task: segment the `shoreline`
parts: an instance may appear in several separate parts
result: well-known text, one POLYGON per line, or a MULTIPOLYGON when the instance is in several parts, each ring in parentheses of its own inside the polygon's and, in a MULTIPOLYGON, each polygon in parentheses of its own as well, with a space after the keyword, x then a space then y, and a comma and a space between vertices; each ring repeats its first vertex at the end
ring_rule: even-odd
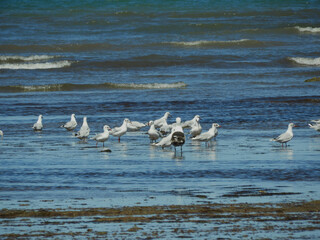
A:
POLYGON ((1 209, 0 214, 3 231, 0 235, 1 239, 24 238, 56 238, 62 237, 99 238, 130 239, 179 238, 194 238, 219 237, 236 239, 252 237, 265 239, 284 238, 297 239, 303 237, 309 239, 320 234, 320 199, 304 202, 299 201, 282 203, 239 203, 225 204, 217 203, 182 205, 138 206, 114 208, 102 208, 34 209, 19 210, 15 209, 1 209), (32 225, 34 231, 29 231, 32 225))

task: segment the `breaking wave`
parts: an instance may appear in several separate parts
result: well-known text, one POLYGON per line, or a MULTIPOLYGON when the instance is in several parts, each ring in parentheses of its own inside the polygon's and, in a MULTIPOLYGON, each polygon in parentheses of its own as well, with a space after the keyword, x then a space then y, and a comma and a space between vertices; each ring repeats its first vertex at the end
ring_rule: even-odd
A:
POLYGON ((20 62, 33 61, 48 60, 59 56, 42 55, 23 56, 14 56, 7 55, 9 56, 0 56, 0 62, 20 62))
POLYGON ((213 41, 203 40, 195 41, 183 42, 185 41, 179 42, 168 42, 164 44, 167 44, 186 47, 259 47, 273 44, 277 44, 279 45, 281 43, 269 43, 261 41, 255 40, 245 39, 241 39, 239 40, 219 41, 213 41))
POLYGON ((301 27, 297 26, 295 27, 298 31, 303 32, 318 33, 320 33, 320 27, 301 27))
POLYGON ((316 66, 320 66, 320 57, 316 58, 310 58, 296 57, 292 57, 288 59, 293 62, 301 65, 316 66))
POLYGON ((52 59, 60 57, 58 56, 43 55, 21 56, 11 56, 7 55, 9 56, 0 56, 0 69, 12 69, 16 70, 21 69, 30 69, 28 70, 37 69, 44 69, 61 68, 70 66, 73 62, 65 60, 57 61, 49 61, 52 59))
POLYGON ((107 82, 100 84, 72 84, 68 83, 60 84, 36 85, 25 86, 21 85, 11 86, 0 86, 0 92, 35 92, 68 91, 80 91, 91 90, 98 89, 96 90, 107 89, 165 89, 180 88, 184 88, 188 85, 183 82, 167 83, 144 83, 140 84, 134 83, 111 83, 107 82))
POLYGON ((32 70, 37 69, 50 69, 67 67, 71 66, 72 62, 70 61, 65 60, 63 61, 52 62, 38 63, 28 63, 14 64, 10 63, 4 64, 0 64, 0 69, 11 69, 15 70, 24 69, 32 70))

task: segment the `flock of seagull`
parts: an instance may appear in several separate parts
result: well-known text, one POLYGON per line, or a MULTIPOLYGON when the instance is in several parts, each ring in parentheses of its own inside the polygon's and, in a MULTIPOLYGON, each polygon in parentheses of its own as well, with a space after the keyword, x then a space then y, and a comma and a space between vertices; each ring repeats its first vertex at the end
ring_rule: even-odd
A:
MULTIPOLYGON (((121 137, 129 131, 138 131, 144 127, 149 126, 148 135, 151 143, 155 146, 164 148, 173 145, 175 149, 180 146, 182 152, 182 147, 186 140, 184 132, 185 127, 190 129, 190 137, 196 141, 203 141, 207 143, 218 135, 218 131, 217 128, 221 126, 217 123, 213 123, 211 128, 206 132, 202 133, 202 128, 200 124, 200 116, 196 115, 193 119, 182 123, 180 117, 176 117, 176 122, 168 125, 167 120, 171 113, 167 112, 161 118, 147 122, 149 123, 143 123, 136 121, 131 121, 127 118, 124 119, 122 125, 118 127, 111 128, 107 125, 104 125, 102 132, 89 139, 96 141, 96 147, 100 141, 104 146, 104 142, 107 141, 110 135, 117 137, 119 142, 120 142, 121 137), (161 139, 159 142, 155 142, 159 139, 161 139)), ((84 117, 82 125, 79 131, 73 134, 75 137, 86 141, 90 133, 90 129, 87 122, 87 117, 84 117)), ((60 126, 69 131, 73 131, 77 125, 75 114, 72 114, 70 121, 60 126)), ((36 131, 42 131, 42 115, 40 115, 37 121, 32 128, 36 131)))
MULTIPOLYGON (((212 139, 216 138, 218 134, 218 128, 221 127, 218 123, 213 123, 210 129, 206 132, 202 132, 202 128, 200 124, 200 115, 195 115, 193 119, 183 122, 182 122, 180 117, 176 117, 176 122, 168 125, 167 120, 171 113, 166 112, 161 118, 147 122, 149 123, 143 123, 136 121, 131 121, 127 118, 124 119, 122 125, 118 127, 111 128, 107 125, 104 125, 102 133, 99 133, 89 139, 96 141, 96 147, 100 141, 104 146, 104 142, 108 140, 110 135, 117 137, 119 142, 121 137, 129 131, 137 131, 149 125, 148 136, 152 145, 163 148, 173 146, 176 152, 176 147, 180 147, 182 153, 182 147, 184 144, 186 139, 184 129, 190 129, 189 134, 191 139, 195 141, 205 142, 208 145, 212 139), (158 138, 161 140, 157 142, 158 138)), ((287 131, 275 138, 272 138, 271 141, 279 142, 283 145, 287 146, 287 144, 293 137, 293 128, 297 126, 293 123, 289 123, 287 131)), ((83 117, 83 122, 80 130, 74 133, 74 136, 83 141, 87 141, 90 133, 90 129, 87 121, 87 117, 83 117)), ((71 114, 71 120, 60 126, 69 131, 73 131, 78 126, 76 119, 75 114, 71 114)), ((42 131, 43 127, 42 121, 43 116, 39 114, 37 122, 33 126, 34 131, 42 131)), ((320 119, 318 120, 312 120, 313 124, 309 124, 309 127, 320 132, 320 119)), ((0 130, 0 135, 3 139, 3 131, 0 130)))

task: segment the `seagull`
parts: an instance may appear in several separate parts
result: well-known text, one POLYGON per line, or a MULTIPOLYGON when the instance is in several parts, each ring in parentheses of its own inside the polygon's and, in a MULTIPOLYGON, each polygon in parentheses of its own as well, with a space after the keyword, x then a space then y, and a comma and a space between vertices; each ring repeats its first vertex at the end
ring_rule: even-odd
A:
POLYGON ((182 126, 181 125, 181 119, 182 118, 178 117, 176 118, 176 122, 173 128, 172 127, 171 139, 171 143, 174 147, 176 153, 176 147, 180 146, 181 148, 181 155, 182 153, 182 146, 184 145, 185 141, 185 137, 182 126))
POLYGON ((320 132, 320 123, 318 124, 313 124, 315 125, 309 124, 308 124, 310 128, 314 128, 313 129, 320 132))
POLYGON ((75 129, 77 125, 77 120, 76 122, 75 114, 71 114, 71 118, 70 121, 69 121, 66 123, 60 126, 61 127, 65 128, 66 130, 71 131, 75 129))
POLYGON ((75 132, 75 136, 80 139, 85 139, 89 136, 90 130, 90 129, 87 122, 87 117, 83 117, 83 123, 80 129, 76 134, 75 132))
POLYGON ((120 127, 116 127, 111 130, 110 134, 114 136, 118 137, 118 142, 120 142, 120 137, 126 133, 128 128, 127 129, 127 124, 130 123, 130 120, 126 118, 127 119, 124 119, 123 123, 120 127))
POLYGON ((284 142, 286 147, 287 146, 287 142, 289 142, 293 137, 293 132, 292 128, 297 126, 293 123, 289 123, 287 131, 284 133, 275 138, 271 139, 271 141, 275 141, 281 143, 283 147, 284 142))
POLYGON ((185 142, 185 138, 181 124, 181 118, 179 117, 176 118, 176 123, 172 124, 173 126, 173 127, 170 134, 160 140, 158 143, 154 144, 155 146, 159 146, 163 148, 165 147, 169 147, 172 145, 174 145, 176 151, 176 147, 179 146, 180 146, 182 150, 182 146, 185 142))
POLYGON ((199 122, 200 121, 200 117, 197 115, 195 120, 196 120, 192 127, 190 131, 191 138, 196 137, 196 136, 201 134, 202 128, 199 122))
POLYGON ((41 131, 43 127, 42 120, 43 116, 41 115, 39 115, 37 122, 34 124, 32 128, 35 130, 33 131, 41 131))
POLYGON ((154 124, 156 128, 160 128, 164 123, 164 121, 166 121, 170 115, 170 113, 168 112, 166 112, 163 117, 159 118, 161 119, 154 120, 154 124))
POLYGON ((2 130, 0 130, 0 135, 2 140, 4 135, 2 130))
POLYGON ((170 133, 170 134, 163 138, 157 143, 154 144, 155 146, 162 147, 163 150, 165 147, 169 147, 171 146, 171 142, 172 134, 174 133, 170 133))
POLYGON ((200 116, 199 115, 195 115, 193 119, 191 120, 185 121, 182 125, 183 128, 192 128, 192 126, 196 123, 196 119, 199 118, 200 120, 200 116))
POLYGON ((161 133, 155 128, 154 123, 155 122, 151 121, 149 122, 150 128, 147 133, 149 135, 150 141, 151 142, 156 141, 161 135, 161 133))
POLYGON ((109 136, 109 130, 111 130, 111 129, 108 125, 104 125, 103 130, 105 131, 102 133, 97 134, 92 138, 91 139, 96 141, 96 147, 98 146, 98 142, 102 142, 103 144, 103 148, 104 146, 104 142, 108 140, 109 136))
POLYGON ((137 121, 130 121, 127 125, 128 131, 138 131, 142 128, 148 125, 137 121))
POLYGON ((176 122, 172 124, 172 132, 183 132, 182 123, 181 124, 181 119, 182 118, 178 117, 176 118, 176 122))
POLYGON ((217 128, 222 127, 217 123, 213 123, 211 128, 208 131, 201 134, 197 136, 192 138, 192 140, 201 141, 208 143, 211 139, 215 138, 218 134, 218 132, 217 128))
POLYGON ((164 135, 165 135, 171 132, 172 126, 167 124, 167 121, 165 120, 164 119, 163 124, 160 128, 160 132, 164 135))

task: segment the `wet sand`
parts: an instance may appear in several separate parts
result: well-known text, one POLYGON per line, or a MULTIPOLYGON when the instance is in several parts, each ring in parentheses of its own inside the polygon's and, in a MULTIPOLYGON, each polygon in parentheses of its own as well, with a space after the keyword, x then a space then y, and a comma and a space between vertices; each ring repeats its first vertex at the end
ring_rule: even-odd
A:
POLYGON ((0 239, 64 239, 68 238, 85 239, 177 239, 181 238, 204 239, 211 238, 232 239, 315 239, 320 236, 320 200, 304 202, 270 203, 245 203, 223 204, 213 203, 189 205, 147 206, 139 206, 115 208, 79 208, 57 209, 2 209, 0 213, 2 233, 0 239))

